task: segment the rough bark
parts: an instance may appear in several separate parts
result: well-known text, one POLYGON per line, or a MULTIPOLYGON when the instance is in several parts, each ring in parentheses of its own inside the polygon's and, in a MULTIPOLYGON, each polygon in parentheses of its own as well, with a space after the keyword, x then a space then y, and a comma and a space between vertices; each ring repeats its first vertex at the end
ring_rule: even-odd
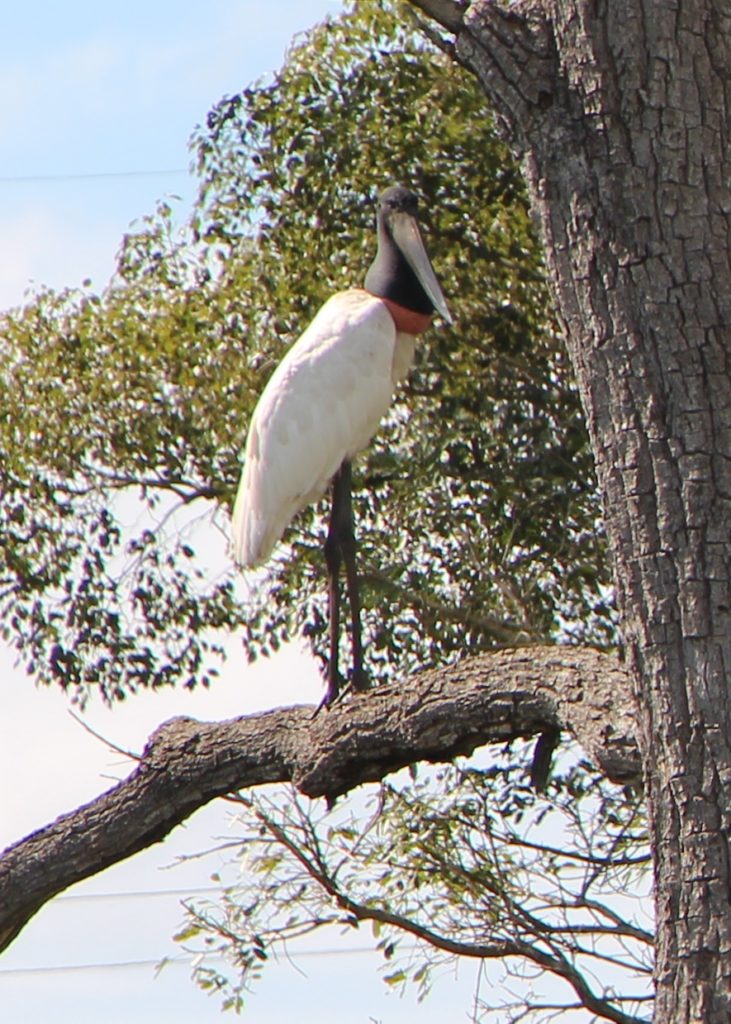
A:
POLYGON ((465 5, 446 0, 414 0, 457 38, 450 44, 458 59, 477 75, 522 163, 546 246, 547 259, 590 430, 614 563, 627 655, 635 679, 652 825, 657 913, 656 1024, 726 1024, 731 1018, 731 861, 728 838, 731 827, 731 704, 727 679, 731 658, 731 314, 730 219, 731 9, 719 0, 534 0, 509 5, 480 0, 465 5))
POLYGON ((0 857, 0 950, 5 948, 43 904, 67 887, 159 841, 200 806, 225 793, 270 783, 291 782, 304 794, 332 799, 365 782, 379 780, 389 773, 418 761, 444 761, 471 752, 479 745, 563 730, 574 735, 600 770, 617 782, 637 781, 640 772, 627 675, 616 659, 593 650, 529 647, 466 659, 448 668, 426 672, 404 682, 352 698, 314 716, 310 705, 285 708, 220 723, 203 723, 179 717, 161 726, 151 737, 134 771, 114 788, 7 849, 0 857))

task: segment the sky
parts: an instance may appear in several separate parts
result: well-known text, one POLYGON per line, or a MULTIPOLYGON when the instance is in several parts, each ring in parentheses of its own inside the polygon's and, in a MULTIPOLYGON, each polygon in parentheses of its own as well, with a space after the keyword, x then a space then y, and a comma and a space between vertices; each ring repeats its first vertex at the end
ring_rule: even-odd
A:
MULTIPOLYGON (((132 223, 153 211, 159 198, 174 196, 182 218, 197 189, 189 167, 188 138, 215 102, 278 66, 293 35, 340 7, 336 0, 209 0, 205 5, 184 0, 130 0, 116 5, 84 0, 40 0, 26 4, 2 4, 0 25, 0 309, 20 304, 32 286, 75 287, 88 277, 99 288, 109 279, 122 236, 132 223)), ((202 810, 162 844, 70 890, 43 909, 0 960, 0 1002, 4 1024, 92 1024, 168 1024, 204 1024, 221 1019, 218 1001, 193 987, 188 964, 166 967, 157 977, 153 965, 180 952, 171 939, 181 920, 180 898, 208 885, 218 862, 188 858, 231 829, 229 808, 219 801, 202 810)), ((4 694, 0 738, 0 843, 2 847, 105 790, 132 767, 76 722, 62 693, 38 690, 14 665, 10 652, 0 650, 4 694)), ((445 978, 422 1006, 389 991, 377 974, 380 960, 365 951, 368 939, 335 934, 323 954, 320 939, 295 968, 286 962, 269 971, 251 1003, 248 1018, 261 1024, 303 1021, 394 1024, 467 1020, 476 972, 469 966, 445 978)), ((279 704, 319 700, 323 686, 311 661, 295 645, 270 663, 245 670, 233 659, 212 692, 144 694, 112 710, 93 704, 85 714, 87 723, 121 748, 139 750, 157 724, 177 714, 216 720, 279 704)))
POLYGON ((20 301, 30 281, 60 287, 78 283, 86 277, 103 284, 111 272, 120 239, 130 223, 151 212, 160 196, 177 195, 188 203, 195 193, 195 180, 187 173, 190 161, 188 139, 214 102, 278 66, 292 36, 340 7, 336 0, 278 0, 266 4, 250 0, 211 0, 207 3, 129 0, 123 4, 102 4, 95 0, 68 0, 63 4, 39 0, 32 4, 3 4, 0 13, 0 205, 3 226, 0 256, 0 308, 20 301))

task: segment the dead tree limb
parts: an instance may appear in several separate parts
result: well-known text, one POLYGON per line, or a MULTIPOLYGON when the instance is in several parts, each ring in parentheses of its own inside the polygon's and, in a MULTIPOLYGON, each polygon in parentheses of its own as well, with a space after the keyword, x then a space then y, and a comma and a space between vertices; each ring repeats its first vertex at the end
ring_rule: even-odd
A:
POLYGON ((155 730, 130 777, 89 803, 61 817, 8 848, 0 858, 0 949, 6 948, 34 914, 55 894, 159 841, 201 806, 227 793, 269 783, 290 782, 304 794, 332 799, 365 782, 374 781, 417 761, 441 762, 473 751, 477 746, 560 730, 574 735, 599 770, 618 783, 636 780, 640 773, 628 676, 614 657, 591 650, 564 647, 527 647, 474 657, 347 700, 314 717, 312 706, 293 706, 213 724, 178 717, 155 730))

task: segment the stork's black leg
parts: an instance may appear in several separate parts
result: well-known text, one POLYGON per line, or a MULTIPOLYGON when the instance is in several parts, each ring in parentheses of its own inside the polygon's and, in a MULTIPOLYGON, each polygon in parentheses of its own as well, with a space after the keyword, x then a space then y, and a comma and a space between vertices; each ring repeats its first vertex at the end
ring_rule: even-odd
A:
POLYGON ((335 700, 339 694, 341 679, 338 666, 339 658, 340 602, 339 576, 342 557, 338 521, 340 512, 338 496, 340 470, 334 478, 330 522, 324 552, 328 575, 329 623, 329 640, 330 646, 326 692, 322 704, 327 706, 335 700))
POLYGON ((367 690, 368 682, 363 666, 363 655, 361 631, 361 610, 356 561, 356 548, 352 502, 352 478, 351 463, 347 461, 341 465, 340 473, 343 489, 341 497, 342 503, 342 511, 340 545, 345 568, 347 590, 351 616, 351 636, 353 665, 352 676, 352 685, 355 690, 367 690))
POLYGON ((352 479, 351 464, 345 460, 333 479, 331 518, 325 548, 325 558, 328 571, 329 589, 330 654, 326 694, 322 704, 327 706, 338 697, 342 680, 338 668, 340 613, 340 595, 339 578, 341 563, 345 563, 347 589, 351 613, 351 623, 353 662, 352 684, 354 689, 361 690, 366 688, 367 682, 363 667, 360 614, 360 602, 355 559, 356 549, 354 533, 351 488, 352 479))

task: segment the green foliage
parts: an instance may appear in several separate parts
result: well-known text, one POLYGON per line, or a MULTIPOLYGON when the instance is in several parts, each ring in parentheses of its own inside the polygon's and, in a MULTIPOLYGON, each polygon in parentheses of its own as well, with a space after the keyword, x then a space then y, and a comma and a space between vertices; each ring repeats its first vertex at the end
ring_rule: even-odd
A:
POLYGON ((364 808, 362 798, 327 813, 290 793, 244 801, 231 829, 240 850, 220 900, 197 900, 187 907, 187 927, 178 938, 187 949, 203 954, 195 977, 209 983, 209 954, 219 966, 215 973, 219 993, 242 1004, 260 976, 264 963, 286 950, 296 960, 297 939, 319 932, 321 945, 332 945, 332 926, 345 936, 356 930, 368 932, 383 958, 383 982, 424 997, 449 964, 463 957, 484 961, 486 974, 476 1018, 508 1020, 551 1020, 559 1009, 581 1008, 611 1020, 633 1020, 650 996, 653 938, 639 898, 648 894, 651 873, 644 819, 638 799, 590 776, 587 764, 565 758, 541 797, 526 786, 528 749, 504 751, 489 768, 455 766, 421 774, 410 782, 380 786, 364 808), (222 955, 229 970, 219 968, 222 955))
MULTIPOLYGON (((40 681, 56 682, 83 697, 93 685, 109 700, 142 686, 207 684, 217 672, 209 657, 221 648, 212 631, 236 624, 241 614, 231 578, 210 581, 172 511, 217 494, 220 476, 233 473, 236 457, 222 409, 212 400, 214 389, 228 390, 216 367, 225 367, 227 350, 238 358, 236 343, 215 335, 215 322, 199 289, 169 285, 168 267, 157 278, 129 279, 100 297, 45 293, 18 314, 6 318, 3 335, 5 386, 0 414, 1 512, 4 542, 0 550, 0 604, 5 638, 17 644, 40 681)), ((129 239, 128 251, 143 244, 151 252, 170 215, 165 209, 141 239, 129 239)))
POLYGON ((357 466, 357 500, 370 670, 375 677, 411 670, 472 649, 547 637, 604 643, 612 640, 613 622, 590 452, 568 367, 551 318, 540 253, 531 228, 518 171, 497 136, 476 85, 411 31, 400 6, 386 1, 360 4, 301 39, 279 74, 217 104, 193 141, 202 192, 191 223, 177 236, 166 204, 123 241, 116 278, 102 295, 42 292, 25 310, 5 316, 2 332, 4 387, 0 405, 1 611, 5 632, 40 680, 73 688, 81 698, 94 685, 110 700, 140 686, 207 683, 214 674, 223 631, 238 631, 249 658, 270 651, 289 636, 304 632, 320 655, 324 652, 323 508, 300 514, 267 571, 243 593, 210 517, 231 502, 238 478, 238 459, 253 404, 274 364, 330 291, 360 282, 373 253, 374 200, 381 188, 398 179, 420 192, 430 251, 457 320, 453 330, 438 324, 420 346, 418 365, 372 448, 357 466))

